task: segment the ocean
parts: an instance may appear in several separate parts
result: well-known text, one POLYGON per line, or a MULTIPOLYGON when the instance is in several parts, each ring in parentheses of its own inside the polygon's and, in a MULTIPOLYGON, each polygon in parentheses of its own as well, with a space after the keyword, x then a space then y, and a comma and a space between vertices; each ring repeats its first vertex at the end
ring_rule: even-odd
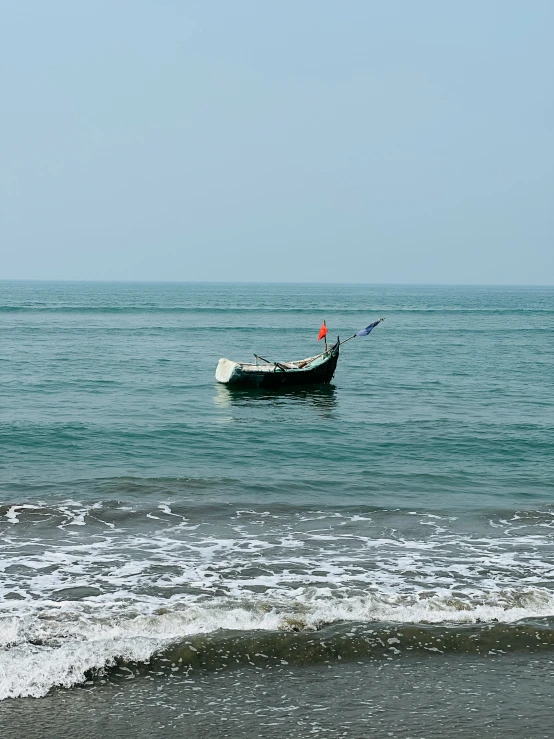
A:
POLYGON ((552 737, 554 649, 554 288, 354 285, 1 282, 0 287, 0 705, 0 733, 3 738, 106 737, 328 737, 369 738, 552 737), (346 338, 379 317, 387 319, 368 336, 345 343, 332 385, 283 391, 232 391, 214 381, 218 358, 251 361, 254 353, 284 362, 318 353, 318 329, 325 318, 331 337, 346 338))

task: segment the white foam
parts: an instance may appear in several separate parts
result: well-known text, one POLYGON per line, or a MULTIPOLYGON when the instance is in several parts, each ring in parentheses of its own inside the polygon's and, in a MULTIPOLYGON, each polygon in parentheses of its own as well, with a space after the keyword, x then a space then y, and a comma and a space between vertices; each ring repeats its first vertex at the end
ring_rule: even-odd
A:
POLYGON ((18 511, 29 510, 40 510, 40 507, 35 505, 21 504, 23 505, 15 505, 9 508, 9 510, 5 513, 5 517, 13 524, 19 523, 18 511))
POLYGON ((68 688, 85 681, 85 673, 89 670, 101 669, 113 663, 117 656, 130 660, 146 661, 153 652, 153 644, 148 640, 136 638, 122 639, 115 643, 108 640, 91 642, 73 642, 57 648, 44 648, 33 650, 23 647, 17 647, 2 655, 0 661, 0 699, 20 697, 41 697, 47 694, 52 687, 59 686, 68 688))
POLYGON ((33 535, 32 527, 12 525, 21 521, 26 509, 40 510, 40 506, 15 505, 3 516, 4 543, 0 577, 0 696, 43 695, 55 685, 69 686, 82 681, 88 669, 101 669, 117 658, 145 660, 173 639, 219 630, 285 629, 296 623, 311 629, 335 621, 436 623, 512 622, 525 618, 554 616, 554 595, 552 590, 554 542, 552 529, 543 527, 541 520, 524 523, 521 517, 494 521, 479 536, 451 528, 454 519, 410 512, 406 529, 400 530, 396 511, 394 530, 375 513, 369 517, 321 510, 279 514, 242 509, 217 522, 189 522, 168 503, 155 503, 138 521, 130 517, 127 530, 102 527, 101 503, 88 506, 67 500, 58 510, 46 509, 44 514, 79 526, 42 540, 33 535), (71 588, 90 589, 75 594, 71 588))

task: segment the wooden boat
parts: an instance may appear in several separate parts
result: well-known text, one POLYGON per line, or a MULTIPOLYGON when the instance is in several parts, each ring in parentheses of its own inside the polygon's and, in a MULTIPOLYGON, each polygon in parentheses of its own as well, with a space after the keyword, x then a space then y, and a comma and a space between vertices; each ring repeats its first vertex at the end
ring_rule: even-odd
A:
POLYGON ((337 342, 323 353, 301 360, 289 362, 270 362, 255 354, 256 363, 239 363, 223 358, 219 360, 215 376, 217 381, 223 384, 239 387, 277 388, 287 386, 310 384, 326 384, 332 380, 338 361, 340 349, 340 338, 337 342))

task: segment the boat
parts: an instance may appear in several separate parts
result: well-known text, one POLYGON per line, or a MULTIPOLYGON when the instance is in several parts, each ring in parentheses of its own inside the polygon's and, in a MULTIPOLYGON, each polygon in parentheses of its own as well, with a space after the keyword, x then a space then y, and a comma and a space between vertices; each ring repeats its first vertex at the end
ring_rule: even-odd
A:
POLYGON ((278 388, 290 386, 324 384, 330 383, 334 376, 339 356, 341 345, 355 338, 369 335, 373 329, 385 319, 380 318, 341 342, 338 336, 336 343, 328 348, 326 336, 328 332, 325 320, 319 332, 318 340, 325 339, 325 350, 321 353, 298 361, 284 362, 270 361, 254 353, 255 363, 250 363, 235 362, 225 358, 221 358, 216 369, 215 378, 219 383, 240 388, 278 388))
POLYGON ((254 355, 255 363, 247 363, 235 362, 225 358, 220 358, 215 375, 217 381, 223 384, 236 387, 275 388, 290 386, 313 384, 327 384, 331 382, 335 372, 339 356, 341 342, 337 336, 337 342, 320 354, 297 361, 283 362, 273 362, 266 360, 258 355, 254 355))

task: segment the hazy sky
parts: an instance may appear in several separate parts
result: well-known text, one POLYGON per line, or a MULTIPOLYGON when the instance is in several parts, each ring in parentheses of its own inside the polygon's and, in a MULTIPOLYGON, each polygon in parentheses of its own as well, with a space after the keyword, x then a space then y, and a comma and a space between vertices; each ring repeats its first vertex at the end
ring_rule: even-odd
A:
POLYGON ((0 0, 0 278, 493 283, 554 283, 554 2, 550 0, 405 1, 339 0, 0 0))

